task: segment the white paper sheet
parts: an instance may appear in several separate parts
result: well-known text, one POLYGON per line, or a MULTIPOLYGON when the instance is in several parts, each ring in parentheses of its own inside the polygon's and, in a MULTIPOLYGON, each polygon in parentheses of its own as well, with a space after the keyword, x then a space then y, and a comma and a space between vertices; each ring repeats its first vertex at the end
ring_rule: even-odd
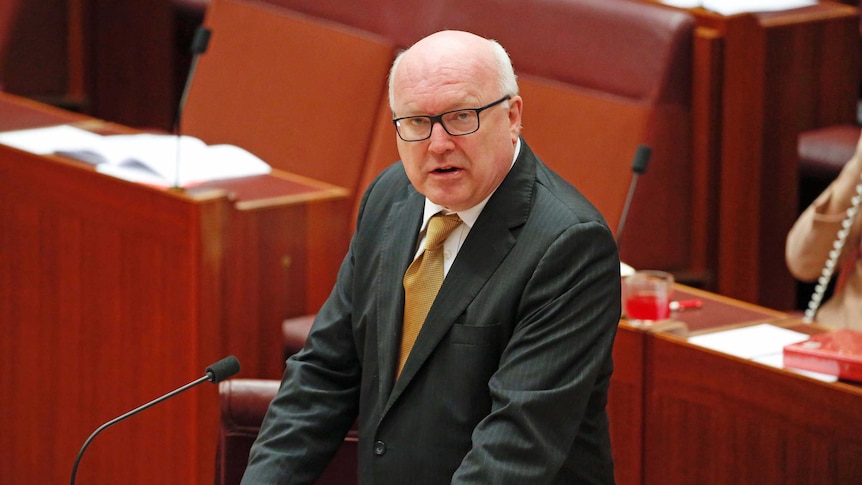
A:
POLYGON ((702 0, 702 6, 706 9, 727 16, 747 12, 767 12, 789 10, 814 5, 818 3, 816 0, 702 0))
POLYGON ((809 6, 818 3, 817 0, 662 0, 661 3, 680 8, 693 8, 700 7, 726 16, 748 12, 767 12, 789 10, 809 6))
POLYGON ((661 3, 672 6, 680 8, 691 8, 700 7, 702 2, 701 0, 662 0, 661 3))
MULTIPOLYGON (((763 323, 734 329, 693 336, 688 339, 690 343, 717 351, 778 368, 783 368, 783 349, 786 345, 807 340, 810 335, 779 327, 771 324, 763 323)), ((787 368, 788 370, 817 379, 830 382, 837 381, 836 377, 818 373, 795 369, 787 368)))
POLYGON ((794 368, 785 368, 783 364, 783 353, 778 354, 770 354, 770 355, 753 359, 755 361, 762 364, 777 368, 782 368, 808 377, 826 382, 837 382, 838 380, 837 376, 817 372, 794 368))
POLYGON ((689 342, 701 346, 746 359, 752 359, 770 354, 781 353, 784 346, 809 339, 807 334, 786 329, 770 324, 763 323, 756 325, 694 336, 689 338, 689 342))

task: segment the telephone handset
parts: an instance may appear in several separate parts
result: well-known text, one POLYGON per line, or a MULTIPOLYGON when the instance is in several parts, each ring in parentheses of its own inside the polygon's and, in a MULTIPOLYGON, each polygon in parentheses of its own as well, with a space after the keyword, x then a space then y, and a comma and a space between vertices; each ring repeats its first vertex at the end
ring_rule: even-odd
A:
POLYGON ((822 270, 804 315, 803 321, 806 323, 812 323, 820 306, 822 299, 833 274, 838 260, 844 247, 847 237, 850 231, 857 213, 862 202, 862 181, 855 188, 856 195, 851 198, 851 207, 847 209, 845 218, 842 220, 841 227, 838 232, 832 249, 829 253, 827 261, 822 270))

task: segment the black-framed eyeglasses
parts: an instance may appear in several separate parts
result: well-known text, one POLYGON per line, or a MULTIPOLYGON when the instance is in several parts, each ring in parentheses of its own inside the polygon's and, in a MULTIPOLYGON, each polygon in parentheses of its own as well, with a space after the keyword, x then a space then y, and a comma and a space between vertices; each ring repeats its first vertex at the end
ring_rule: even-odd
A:
POLYGON ((434 124, 439 122, 445 131, 452 136, 464 136, 478 131, 480 124, 479 114, 483 111, 510 99, 512 95, 508 95, 481 107, 455 110, 442 113, 435 116, 411 116, 392 119, 399 137, 406 142, 417 142, 430 138, 434 124))

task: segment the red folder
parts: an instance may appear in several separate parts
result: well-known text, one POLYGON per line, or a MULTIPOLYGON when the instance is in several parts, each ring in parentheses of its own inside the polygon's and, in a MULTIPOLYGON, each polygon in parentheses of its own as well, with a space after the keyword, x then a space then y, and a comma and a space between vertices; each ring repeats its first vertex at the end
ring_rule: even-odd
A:
POLYGON ((785 346, 783 350, 783 361, 785 367, 808 370, 836 376, 840 379, 862 382, 862 332, 854 330, 844 329, 814 335, 808 340, 785 346))

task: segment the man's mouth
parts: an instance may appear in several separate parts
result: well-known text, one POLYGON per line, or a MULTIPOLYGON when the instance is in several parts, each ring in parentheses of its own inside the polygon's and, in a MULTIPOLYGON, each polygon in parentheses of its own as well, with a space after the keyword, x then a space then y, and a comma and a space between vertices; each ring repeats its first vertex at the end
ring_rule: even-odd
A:
POLYGON ((443 168, 439 168, 434 170, 435 173, 449 173, 458 170, 457 167, 445 167, 443 168))

